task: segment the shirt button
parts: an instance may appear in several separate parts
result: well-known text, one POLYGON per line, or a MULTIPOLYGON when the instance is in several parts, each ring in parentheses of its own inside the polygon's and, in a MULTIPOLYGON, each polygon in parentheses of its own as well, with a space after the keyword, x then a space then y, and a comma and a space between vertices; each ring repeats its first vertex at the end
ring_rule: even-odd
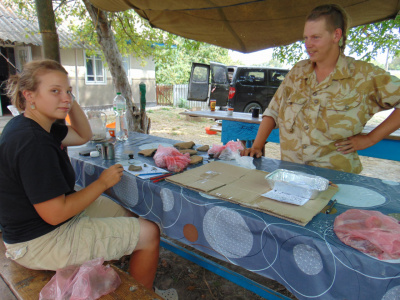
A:
POLYGON ((345 110, 349 110, 349 106, 347 104, 345 107, 345 110))
POLYGON ((306 124, 304 127, 305 130, 308 130, 309 128, 308 124, 307 126, 306 124))
POLYGON ((311 95, 316 96, 317 94, 317 92, 315 92, 311 95))
POLYGON ((317 104, 320 102, 318 100, 314 100, 314 103, 317 104))
POLYGON ((304 145, 302 146, 304 150, 305 149, 307 148, 307 145, 304 145))

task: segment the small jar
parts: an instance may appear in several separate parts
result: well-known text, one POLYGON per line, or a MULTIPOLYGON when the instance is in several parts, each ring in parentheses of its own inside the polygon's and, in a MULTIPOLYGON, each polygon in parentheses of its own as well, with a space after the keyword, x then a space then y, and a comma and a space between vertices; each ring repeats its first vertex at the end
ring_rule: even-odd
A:
POLYGON ((232 116, 233 114, 234 108, 232 107, 228 107, 227 110, 227 116, 232 116))

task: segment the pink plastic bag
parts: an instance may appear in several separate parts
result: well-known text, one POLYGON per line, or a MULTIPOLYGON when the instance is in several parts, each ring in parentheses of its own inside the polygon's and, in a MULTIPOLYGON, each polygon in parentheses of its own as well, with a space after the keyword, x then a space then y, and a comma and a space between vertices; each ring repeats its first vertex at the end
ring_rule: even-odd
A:
MULTIPOLYGON (((225 145, 213 145, 210 150, 209 148, 208 154, 213 154, 214 156, 214 158, 219 158, 219 157, 223 151, 227 149, 231 150, 230 153, 234 153, 239 150, 239 151, 244 149, 243 144, 239 141, 233 142, 235 141, 230 141, 225 145)), ((233 159, 235 158, 230 158, 233 159)), ((228 160, 230 159, 225 159, 228 160)))
POLYGON ((358 250, 382 260, 396 259, 400 258, 400 225, 396 219, 385 215, 377 211, 372 211, 355 209, 351 209, 336 217, 334 224, 334 230, 339 239, 344 243, 358 250))
POLYGON ((171 172, 180 172, 186 168, 189 164, 191 160, 190 158, 190 154, 188 153, 183 154, 175 148, 171 147, 164 147, 160 144, 154 156, 154 160, 157 167, 163 168, 167 168, 171 172))
POLYGON ((39 296, 39 300, 92 300, 97 299, 112 292, 118 288, 122 281, 116 271, 109 266, 103 266, 104 260, 103 258, 99 258, 84 263, 80 266, 70 266, 57 270, 56 273, 48 283, 42 289, 39 296))

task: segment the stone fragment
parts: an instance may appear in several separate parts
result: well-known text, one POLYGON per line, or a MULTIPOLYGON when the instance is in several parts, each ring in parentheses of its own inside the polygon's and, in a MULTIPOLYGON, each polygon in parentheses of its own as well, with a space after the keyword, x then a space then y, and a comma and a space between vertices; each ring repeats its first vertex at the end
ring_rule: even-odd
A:
POLYGON ((197 164, 203 161, 203 157, 202 156, 194 155, 190 157, 192 158, 191 159, 190 164, 197 164))
POLYGON ((208 146, 210 145, 204 145, 200 147, 199 147, 196 149, 197 151, 206 152, 208 151, 210 147, 208 146))
POLYGON ((188 142, 183 142, 174 144, 174 147, 178 149, 190 149, 196 144, 192 141, 188 142))
POLYGON ((153 148, 155 149, 147 149, 139 151, 138 154, 143 155, 147 157, 154 155, 155 151, 156 153, 157 148, 153 148))
POLYGON ((142 166, 140 166, 130 165, 128 169, 130 171, 140 171, 142 170, 142 166))

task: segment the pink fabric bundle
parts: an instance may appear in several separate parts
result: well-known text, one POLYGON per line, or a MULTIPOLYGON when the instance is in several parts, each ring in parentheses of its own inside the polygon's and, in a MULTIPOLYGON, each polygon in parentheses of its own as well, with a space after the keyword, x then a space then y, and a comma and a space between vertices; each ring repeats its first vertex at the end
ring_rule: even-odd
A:
POLYGON ((377 211, 372 211, 355 209, 351 209, 336 217, 334 224, 334 230, 339 239, 344 243, 358 250, 382 260, 396 259, 400 258, 400 225, 398 221, 377 211))
POLYGON ((103 266, 104 260, 103 258, 99 258, 84 263, 80 266, 70 266, 57 270, 56 273, 48 283, 42 289, 39 296, 39 300, 62 300, 66 299, 73 300, 92 300, 97 299, 112 292, 118 288, 122 281, 116 271, 109 266, 103 266))
POLYGON ((188 153, 183 154, 173 147, 164 147, 160 144, 154 156, 154 160, 157 167, 163 168, 167 168, 170 172, 180 172, 186 168, 189 164, 191 160, 190 158, 190 154, 188 153))

